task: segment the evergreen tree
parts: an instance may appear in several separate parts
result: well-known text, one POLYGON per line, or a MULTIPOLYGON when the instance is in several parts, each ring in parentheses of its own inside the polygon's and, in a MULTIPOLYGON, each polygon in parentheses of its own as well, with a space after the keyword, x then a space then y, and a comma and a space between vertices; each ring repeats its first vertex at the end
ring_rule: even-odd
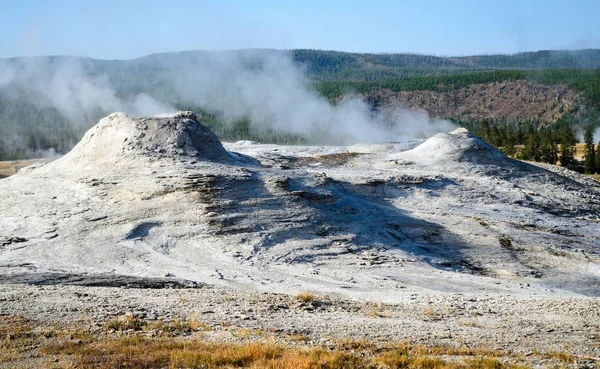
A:
POLYGON ((527 138, 520 154, 519 158, 522 160, 540 161, 541 155, 539 134, 537 131, 532 129, 527 136, 527 138))
POLYGON ((485 119, 484 119, 480 121, 478 126, 477 129, 476 135, 481 138, 485 141, 491 144, 493 143, 491 142, 490 141, 490 126, 489 122, 485 119))
POLYGON ((558 151, 554 136, 552 130, 546 129, 541 132, 540 137, 540 156, 541 156, 540 160, 545 163, 554 164, 556 163, 558 156, 558 151))
POLYGON ((506 155, 510 157, 515 157, 517 150, 513 140, 510 137, 501 151, 506 155))
POLYGON ((591 127, 588 127, 585 132, 584 137, 585 148, 584 165, 584 170, 586 174, 591 174, 595 173, 596 169, 596 154, 593 142, 593 135, 591 127))
POLYGON ((560 152, 560 165, 567 168, 573 168, 577 165, 574 157, 576 149, 575 145, 576 143, 576 139, 572 128, 570 124, 565 124, 562 129, 561 134, 560 141, 561 145, 560 152))

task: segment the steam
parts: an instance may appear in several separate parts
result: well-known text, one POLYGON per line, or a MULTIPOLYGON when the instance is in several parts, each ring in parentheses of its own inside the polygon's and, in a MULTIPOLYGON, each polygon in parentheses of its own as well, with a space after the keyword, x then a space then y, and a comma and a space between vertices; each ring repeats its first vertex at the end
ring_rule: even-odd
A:
MULTIPOLYGON (((577 129, 575 133, 577 141, 577 142, 581 143, 585 142, 585 130, 581 127, 577 127, 577 129)), ((600 126, 598 126, 593 133, 593 144, 600 143, 600 126)))
POLYGON ((349 144, 380 142, 403 139, 424 138, 438 132, 452 130, 454 126, 446 121, 431 121, 425 111, 408 111, 400 106, 385 114, 374 111, 359 96, 346 95, 339 104, 333 105, 311 88, 310 83, 288 54, 275 51, 247 51, 204 54, 202 59, 183 67, 184 72, 174 80, 175 89, 182 100, 192 104, 198 104, 211 111, 220 112, 229 122, 248 117, 257 131, 272 130, 303 136, 314 142, 324 141, 349 144))
MULTIPOLYGON (((311 82, 287 52, 262 50, 245 50, 228 52, 184 53, 152 56, 132 61, 110 62, 68 57, 43 57, 0 60, 0 98, 16 101, 25 101, 39 109, 56 109, 79 135, 100 117, 114 111, 123 111, 136 116, 164 116, 175 112, 174 103, 195 106, 217 114, 230 124, 241 119, 250 120, 250 129, 259 137, 264 132, 296 135, 303 137, 309 142, 324 144, 344 144, 380 142, 429 137, 437 132, 453 130, 453 124, 447 121, 430 119, 425 111, 408 110, 401 106, 387 109, 383 112, 373 110, 360 96, 348 95, 336 104, 332 104, 313 89, 311 82), (110 69, 123 68, 121 78, 110 69), (140 70, 156 71, 156 75, 140 74, 140 70)), ((13 136, 12 144, 24 141, 13 136)), ((53 149, 42 155, 55 156, 53 149)))
POLYGON ((0 89, 4 89, 9 93, 9 98, 18 99, 28 99, 40 108, 53 108, 57 110, 73 124, 84 124, 90 116, 95 115, 99 112, 123 111, 138 115, 144 115, 158 112, 173 111, 174 109, 166 104, 158 102, 148 95, 143 93, 135 96, 131 99, 122 99, 118 97, 106 74, 92 75, 84 70, 84 65, 80 58, 54 58, 40 57, 32 58, 18 59, 16 63, 10 63, 6 60, 0 60, 0 89))
POLYGON ((50 159, 54 160, 62 156, 56 152, 54 148, 49 148, 51 149, 44 150, 40 150, 35 153, 35 158, 50 159))

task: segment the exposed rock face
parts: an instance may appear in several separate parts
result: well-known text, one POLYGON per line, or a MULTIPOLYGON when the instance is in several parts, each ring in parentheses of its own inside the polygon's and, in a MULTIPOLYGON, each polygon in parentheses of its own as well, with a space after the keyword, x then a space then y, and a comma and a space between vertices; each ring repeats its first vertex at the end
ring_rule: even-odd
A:
POLYGON ((539 120, 543 122, 555 121, 579 104, 580 94, 572 89, 562 86, 549 86, 518 80, 472 85, 458 89, 446 91, 409 91, 393 92, 385 89, 371 92, 365 96, 366 100, 383 111, 393 110, 399 107, 425 109, 432 117, 453 117, 465 120, 498 119, 507 120, 539 120))
POLYGON ((84 280, 106 282, 108 276, 180 279, 209 284, 292 293, 309 290, 377 300, 398 300, 411 293, 493 293, 521 295, 600 295, 600 185, 580 175, 512 160, 466 131, 437 135, 417 146, 413 144, 391 144, 347 147, 291 147, 242 143, 224 145, 194 117, 187 113, 168 118, 133 118, 114 113, 89 131, 73 151, 55 162, 0 180, 0 274, 23 281, 58 283, 86 273, 84 280), (246 155, 229 153, 226 147, 246 155))

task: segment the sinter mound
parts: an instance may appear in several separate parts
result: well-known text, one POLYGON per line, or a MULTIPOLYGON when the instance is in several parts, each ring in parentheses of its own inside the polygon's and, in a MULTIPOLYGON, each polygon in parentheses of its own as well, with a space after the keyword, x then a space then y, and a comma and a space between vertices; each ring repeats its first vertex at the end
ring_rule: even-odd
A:
POLYGON ((78 144, 60 162, 78 165, 109 163, 124 161, 142 156, 186 156, 201 160, 220 162, 230 162, 234 159, 223 147, 217 136, 205 126, 199 122, 195 114, 191 112, 179 112, 171 117, 137 118, 131 117, 124 113, 112 113, 89 130, 78 144))
POLYGON ((438 134, 412 150, 400 152, 400 145, 372 145, 368 154, 351 153, 349 147, 312 147, 236 144, 223 144, 189 112, 165 118, 132 118, 118 112, 100 121, 69 154, 55 162, 0 180, 0 280, 36 283, 107 283, 113 274, 115 281, 174 279, 244 289, 296 293, 307 290, 379 301, 398 301, 413 293, 509 294, 523 296, 600 295, 600 187, 577 173, 543 168, 508 158, 467 131, 438 134))
POLYGON ((497 149, 485 142, 463 128, 459 128, 454 131, 449 133, 439 133, 424 142, 415 148, 399 155, 409 158, 422 165, 439 165, 450 162, 465 162, 477 164, 508 164, 514 161, 507 157, 497 149))

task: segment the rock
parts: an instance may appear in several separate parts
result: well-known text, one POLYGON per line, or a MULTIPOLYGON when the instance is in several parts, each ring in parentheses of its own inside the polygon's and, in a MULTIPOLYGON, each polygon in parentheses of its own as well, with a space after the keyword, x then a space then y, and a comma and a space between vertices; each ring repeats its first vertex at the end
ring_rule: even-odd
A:
MULTIPOLYGON (((405 300, 412 291, 438 296, 450 293, 529 296, 536 293, 541 297, 576 294, 599 295, 597 246, 600 240, 600 202, 600 185, 576 173, 512 160, 465 130, 439 134, 417 146, 392 144, 370 145, 360 153, 353 153, 361 147, 311 147, 250 144, 224 144, 190 112, 160 118, 134 118, 121 113, 110 114, 91 129, 70 153, 51 163, 0 180, 0 284, 58 285, 157 289, 203 288, 208 284, 253 291, 278 292, 293 295, 308 291, 355 299, 405 300), (510 243, 498 241, 500 237, 510 237, 510 243), (278 163, 288 167, 284 172, 277 167, 278 163), (234 156, 225 147, 235 147, 234 156), (320 161, 319 169, 310 165, 320 161), (533 286, 520 288, 535 280, 533 286)), ((217 301, 208 310, 222 312, 217 301)), ((173 303, 178 306, 193 306, 189 301, 173 303)), ((319 311, 328 307, 308 306, 319 311)), ((285 309, 268 309, 276 314, 285 309)))

